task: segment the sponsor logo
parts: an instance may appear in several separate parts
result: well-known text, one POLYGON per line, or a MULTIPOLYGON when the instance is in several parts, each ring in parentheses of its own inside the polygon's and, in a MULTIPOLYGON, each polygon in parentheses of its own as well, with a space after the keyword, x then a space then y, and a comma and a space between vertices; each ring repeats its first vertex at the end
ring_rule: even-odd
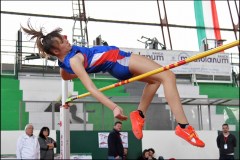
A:
POLYGON ((200 59, 193 61, 195 62, 199 62, 202 63, 200 62, 211 63, 215 63, 228 64, 229 62, 229 57, 226 55, 218 55, 214 57, 204 57, 200 59))
MULTIPOLYGON (((188 53, 184 52, 181 52, 178 56, 178 61, 181 61, 186 59, 190 57, 188 53)), ((188 65, 188 63, 187 63, 183 65, 188 65)))
MULTIPOLYGON (((198 59, 192 62, 207 63, 216 63, 227 64, 229 63, 229 59, 228 55, 223 55, 223 54, 221 55, 217 55, 213 57, 214 56, 205 57, 198 59)), ((179 61, 184 60, 190 57, 190 55, 188 53, 184 52, 183 52, 178 55, 178 59, 179 61)))
POLYGON ((152 53, 144 55, 142 53, 141 55, 146 57, 152 60, 157 61, 164 61, 164 54, 161 52, 152 52, 152 53))

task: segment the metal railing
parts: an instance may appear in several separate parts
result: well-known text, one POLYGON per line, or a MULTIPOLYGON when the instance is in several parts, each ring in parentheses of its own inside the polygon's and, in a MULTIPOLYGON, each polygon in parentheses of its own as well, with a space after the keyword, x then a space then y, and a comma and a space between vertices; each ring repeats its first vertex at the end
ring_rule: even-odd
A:
MULTIPOLYGON (((38 54, 38 50, 35 46, 35 43, 31 41, 21 41, 22 48, 19 52, 19 46, 16 46, 19 44, 17 40, 11 40, 1 39, 1 75, 12 75, 18 77, 18 72, 24 72, 41 73, 41 75, 46 76, 46 73, 54 73, 59 74, 59 68, 57 65, 57 60, 54 56, 50 59, 40 58, 38 54)), ((229 57, 232 68, 232 75, 228 76, 206 75, 192 75, 192 82, 196 83, 200 82, 221 83, 234 83, 234 85, 238 86, 239 82, 237 77, 239 77, 239 54, 229 53, 229 57)), ((92 79, 115 79, 108 76, 103 77, 98 74, 91 74, 92 79)), ((186 75, 187 79, 190 75, 186 75)))

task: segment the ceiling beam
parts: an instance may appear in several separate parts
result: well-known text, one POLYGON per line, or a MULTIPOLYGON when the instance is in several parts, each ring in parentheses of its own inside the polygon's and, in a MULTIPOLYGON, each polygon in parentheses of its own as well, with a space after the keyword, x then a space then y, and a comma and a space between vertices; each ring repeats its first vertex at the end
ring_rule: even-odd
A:
MULTIPOLYGON (((115 20, 97 19, 88 17, 87 20, 88 21, 97 22, 114 23, 127 24, 140 25, 157 26, 166 26, 166 24, 152 23, 142 22, 124 21, 115 20)), ((30 13, 17 12, 5 11, 1 11, 1 14, 11 14, 16 15, 29 16, 42 17, 51 18, 66 19, 73 20, 75 19, 80 21, 80 19, 76 19, 76 17, 59 16, 53 15, 36 14, 30 13)), ((169 27, 183 28, 198 29, 196 28, 202 29, 216 29, 214 28, 210 27, 193 26, 181 25, 173 24, 169 24, 168 23, 169 27)), ((223 31, 234 31, 233 29, 227 28, 216 28, 217 29, 219 29, 223 31)), ((240 29, 237 30, 239 33, 240 29)))

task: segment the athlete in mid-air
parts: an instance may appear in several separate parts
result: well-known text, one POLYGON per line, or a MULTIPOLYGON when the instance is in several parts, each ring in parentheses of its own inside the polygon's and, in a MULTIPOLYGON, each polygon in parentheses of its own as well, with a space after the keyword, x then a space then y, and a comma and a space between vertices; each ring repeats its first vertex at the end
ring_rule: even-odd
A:
MULTIPOLYGON (((36 38, 36 44, 39 50, 40 57, 46 57, 50 55, 58 57, 58 63, 60 67, 60 74, 64 80, 69 80, 75 78, 79 78, 83 84, 90 93, 94 97, 105 106, 112 110, 115 118, 121 120, 125 120, 128 118, 123 113, 122 108, 108 98, 101 92, 96 87, 89 76, 88 73, 107 72, 109 73, 114 77, 120 80, 125 80, 162 67, 159 64, 143 56, 136 54, 125 52, 114 46, 95 46, 90 48, 71 45, 66 38, 59 33, 63 30, 58 28, 47 34, 42 33, 44 28, 42 28, 38 31, 31 26, 30 21, 28 21, 28 27, 22 27, 23 31, 30 35, 32 39, 36 38)), ((130 113, 130 118, 132 126, 132 131, 137 139, 142 139, 143 135, 142 130, 144 125, 144 121, 147 110, 156 92, 161 85, 163 85, 165 97, 178 124, 175 130, 176 134, 190 143, 195 146, 202 147, 206 145, 199 138, 193 127, 189 124, 184 112, 180 99, 176 84, 175 74, 172 71, 168 70, 163 72, 146 77, 140 80, 141 81, 146 83, 138 108, 130 113)), ((163 121, 158 123, 164 123, 163 121)))

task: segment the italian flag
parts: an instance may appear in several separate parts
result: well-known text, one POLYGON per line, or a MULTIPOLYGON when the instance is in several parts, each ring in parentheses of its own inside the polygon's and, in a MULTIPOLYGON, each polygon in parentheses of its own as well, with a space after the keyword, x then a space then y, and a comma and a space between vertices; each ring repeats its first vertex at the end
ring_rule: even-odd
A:
POLYGON ((197 30, 199 49, 201 48, 202 42, 201 42, 204 38, 211 39, 221 40, 221 36, 219 24, 218 17, 215 0, 194 0, 195 18, 197 27, 204 27, 202 28, 198 28, 197 30), (209 28, 211 29, 208 29, 209 28), (212 29, 213 28, 215 29, 212 29))

